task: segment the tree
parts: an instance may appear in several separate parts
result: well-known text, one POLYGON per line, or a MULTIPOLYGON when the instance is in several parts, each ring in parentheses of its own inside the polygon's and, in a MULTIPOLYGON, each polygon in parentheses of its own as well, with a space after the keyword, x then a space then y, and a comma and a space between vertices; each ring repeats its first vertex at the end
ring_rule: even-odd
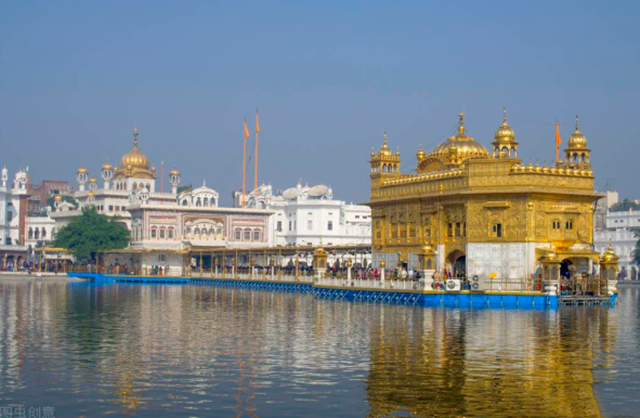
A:
POLYGON ((640 204, 636 203, 634 200, 626 199, 626 197, 623 201, 615 203, 611 208, 610 211, 613 212, 628 211, 631 209, 635 211, 640 209, 640 204))
POLYGON ((182 186, 181 186, 177 188, 177 193, 179 194, 183 192, 184 191, 191 191, 193 188, 191 184, 186 185, 182 186))
POLYGON ((57 233, 53 245, 57 247, 67 248, 80 260, 94 259, 98 251, 118 249, 124 248, 129 244, 130 236, 128 228, 123 224, 118 222, 118 218, 111 218, 98 213, 93 207, 87 207, 82 210, 82 215, 74 219, 67 225, 61 228, 57 233))

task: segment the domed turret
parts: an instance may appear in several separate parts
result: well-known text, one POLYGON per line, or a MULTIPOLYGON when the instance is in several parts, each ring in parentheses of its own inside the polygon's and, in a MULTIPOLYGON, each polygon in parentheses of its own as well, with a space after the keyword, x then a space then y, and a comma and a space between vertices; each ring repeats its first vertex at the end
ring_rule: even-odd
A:
POLYGON ((579 128, 579 119, 576 115, 576 127, 574 132, 570 137, 568 141, 567 148, 565 149, 566 165, 571 168, 590 169, 590 151, 587 147, 587 139, 581 132, 579 128))
POLYGON ((506 107, 503 108, 503 121, 495 133, 495 139, 492 143, 493 149, 493 156, 497 158, 512 157, 517 157, 517 151, 518 143, 515 139, 515 134, 513 130, 509 125, 507 121, 506 111, 506 107))
POLYGON ((370 172, 371 176, 375 176, 383 174, 400 174, 400 153, 398 149, 394 155, 388 145, 387 135, 385 131, 383 139, 383 144, 376 156, 372 153, 370 172))
POLYGON ((177 189, 180 182, 180 174, 178 170, 176 169, 172 169, 169 174, 169 177, 170 183, 172 187, 172 194, 177 195, 177 189))
POLYGON ((77 180, 79 185, 79 189, 80 191, 84 191, 85 190, 85 186, 88 181, 88 171, 83 165, 78 169, 77 176, 77 180))

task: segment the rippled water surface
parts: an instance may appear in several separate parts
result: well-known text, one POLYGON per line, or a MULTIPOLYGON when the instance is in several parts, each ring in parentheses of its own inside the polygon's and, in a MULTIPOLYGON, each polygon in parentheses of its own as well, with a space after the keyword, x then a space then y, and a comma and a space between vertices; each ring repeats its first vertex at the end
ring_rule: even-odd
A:
POLYGON ((100 416, 178 417, 204 416, 293 417, 424 416, 461 417, 640 417, 640 310, 640 286, 623 288, 616 309, 593 307, 564 308, 557 311, 477 310, 454 310, 320 300, 305 294, 176 285, 99 285, 55 279, 1 279, 0 284, 0 408, 54 407, 55 417, 100 416))

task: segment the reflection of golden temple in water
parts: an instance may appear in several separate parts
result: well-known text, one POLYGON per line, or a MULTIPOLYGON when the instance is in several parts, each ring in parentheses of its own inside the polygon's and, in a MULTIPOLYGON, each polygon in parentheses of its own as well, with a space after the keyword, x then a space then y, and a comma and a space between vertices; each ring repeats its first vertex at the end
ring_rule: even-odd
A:
POLYGON ((458 311, 426 310, 420 322, 413 314, 405 319, 406 327, 397 327, 399 319, 394 313, 393 318, 381 316, 381 321, 371 335, 371 366, 367 387, 370 416, 388 416, 403 412, 419 416, 458 417, 601 417, 593 389, 594 347, 603 344, 607 345, 602 351, 607 352, 612 343, 609 335, 608 312, 605 308, 588 312, 564 311, 551 319, 546 312, 528 315, 491 311, 470 315, 458 311))

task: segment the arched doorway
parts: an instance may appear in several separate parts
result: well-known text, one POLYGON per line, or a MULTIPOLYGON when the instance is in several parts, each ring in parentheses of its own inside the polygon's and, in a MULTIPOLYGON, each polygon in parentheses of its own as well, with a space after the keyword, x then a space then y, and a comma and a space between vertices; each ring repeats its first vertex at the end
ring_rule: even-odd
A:
POLYGON ((458 250, 454 250, 448 255, 447 259, 451 269, 451 273, 452 277, 458 277, 458 276, 462 277, 466 275, 466 255, 462 251, 458 250))
POLYGON ((561 262, 560 267, 560 276, 563 278, 569 278, 570 276, 570 267, 574 265, 574 264, 570 259, 566 259, 561 262))

